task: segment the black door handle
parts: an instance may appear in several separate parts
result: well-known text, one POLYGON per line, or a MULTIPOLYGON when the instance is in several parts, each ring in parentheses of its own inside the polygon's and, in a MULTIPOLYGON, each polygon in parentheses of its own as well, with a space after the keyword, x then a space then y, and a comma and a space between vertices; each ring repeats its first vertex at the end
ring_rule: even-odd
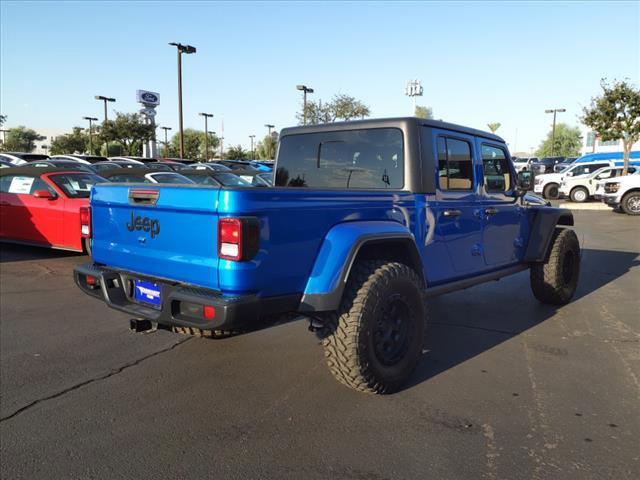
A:
POLYGON ((443 215, 445 217, 457 217, 462 215, 462 214, 461 210, 453 209, 446 209, 448 210, 444 210, 443 215))
POLYGON ((494 215, 498 213, 498 209, 493 207, 489 207, 485 209, 484 212, 486 215, 490 216, 494 215))

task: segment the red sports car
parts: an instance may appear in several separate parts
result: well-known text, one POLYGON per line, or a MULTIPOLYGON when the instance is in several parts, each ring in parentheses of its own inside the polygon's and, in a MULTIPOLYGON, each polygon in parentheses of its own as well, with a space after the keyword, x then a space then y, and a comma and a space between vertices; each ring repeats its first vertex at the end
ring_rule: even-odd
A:
POLYGON ((95 174, 65 169, 26 166, 0 170, 0 240, 77 251, 90 251, 89 239, 90 235, 89 195, 93 184, 105 180, 95 174))

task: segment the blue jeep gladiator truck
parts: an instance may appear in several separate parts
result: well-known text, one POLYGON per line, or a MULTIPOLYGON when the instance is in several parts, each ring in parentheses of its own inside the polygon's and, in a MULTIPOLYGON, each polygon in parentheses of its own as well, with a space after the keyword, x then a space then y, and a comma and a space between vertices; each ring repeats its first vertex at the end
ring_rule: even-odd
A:
POLYGON ((564 305, 574 296, 580 269, 580 249, 571 211, 554 208, 525 191, 531 188, 529 171, 516 175, 505 142, 496 135, 444 122, 412 118, 395 118, 287 128, 281 132, 272 188, 213 187, 197 185, 97 184, 91 194, 92 263, 75 268, 75 281, 83 291, 134 317, 132 324, 135 329, 166 328, 214 337, 225 332, 249 330, 266 319, 293 313, 306 317, 323 341, 328 366, 337 380, 356 390, 384 394, 398 390, 408 378, 421 356, 428 310, 427 298, 529 270, 533 295, 544 304, 564 305))

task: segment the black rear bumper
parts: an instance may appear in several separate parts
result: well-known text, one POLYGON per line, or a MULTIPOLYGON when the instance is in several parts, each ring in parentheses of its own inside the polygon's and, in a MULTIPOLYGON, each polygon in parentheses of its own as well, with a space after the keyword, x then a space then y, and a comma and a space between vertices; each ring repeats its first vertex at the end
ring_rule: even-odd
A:
POLYGON ((205 330, 236 330, 249 329, 267 317, 297 310, 299 306, 301 295, 296 294, 277 297, 262 298, 256 295, 226 296, 217 291, 178 283, 105 267, 93 264, 78 265, 74 270, 74 281, 82 291, 89 295, 102 300, 110 307, 129 314, 137 318, 143 318, 162 325, 198 328, 205 330), (154 308, 133 299, 133 279, 152 281, 160 285, 162 300, 161 308, 154 308), (210 319, 204 317, 203 306, 215 307, 215 316, 210 319), (93 278, 93 282, 87 282, 88 278, 93 278))

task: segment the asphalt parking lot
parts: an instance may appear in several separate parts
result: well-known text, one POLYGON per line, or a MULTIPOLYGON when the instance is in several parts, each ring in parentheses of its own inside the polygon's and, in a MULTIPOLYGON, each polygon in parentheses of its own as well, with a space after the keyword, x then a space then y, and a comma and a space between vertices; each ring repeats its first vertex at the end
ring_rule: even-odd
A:
POLYGON ((72 284, 71 267, 88 259, 79 255, 11 245, 0 245, 1 478, 5 479, 70 478, 220 478, 459 479, 640 478, 640 219, 609 212, 575 212, 583 253, 582 274, 575 302, 559 310, 538 304, 529 291, 528 273, 431 300, 427 342, 423 359, 407 388, 392 396, 370 396, 354 392, 336 383, 324 365, 322 349, 301 320, 225 340, 200 339, 163 332, 135 334, 128 331, 128 318, 83 294, 72 284))

